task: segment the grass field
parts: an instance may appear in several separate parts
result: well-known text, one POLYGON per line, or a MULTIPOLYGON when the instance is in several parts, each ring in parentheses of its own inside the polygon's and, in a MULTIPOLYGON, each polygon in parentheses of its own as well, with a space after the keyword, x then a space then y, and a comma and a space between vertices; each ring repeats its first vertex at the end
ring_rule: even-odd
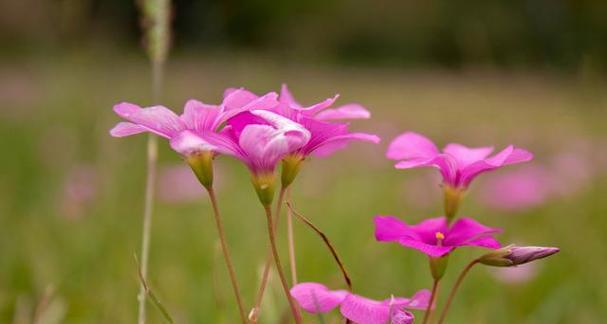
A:
MULTIPOLYGON (((474 183, 460 213, 505 229, 500 241, 561 247, 561 253, 532 269, 531 278, 506 279, 485 268, 475 268, 456 301, 448 323, 602 323, 607 316, 607 242, 603 232, 607 227, 607 145, 605 84, 584 73, 575 76, 538 73, 488 71, 446 72, 290 65, 270 59, 214 56, 198 57, 184 55, 169 62, 164 95, 166 105, 179 112, 187 99, 196 98, 209 103, 219 102, 223 88, 242 85, 259 93, 279 88, 286 81, 299 100, 307 104, 340 93, 340 103, 355 101, 364 104, 373 112, 372 120, 355 122, 353 128, 377 133, 384 139, 380 145, 354 144, 330 158, 310 160, 293 188, 293 202, 297 209, 317 224, 333 241, 352 276, 355 292, 374 298, 385 298, 392 294, 406 296, 431 285, 426 258, 420 253, 394 245, 374 242, 372 220, 374 214, 392 214, 412 222, 442 213, 437 181, 425 170, 396 171, 384 156, 388 141, 405 129, 424 133, 442 145, 451 142, 502 147, 511 143, 530 149, 537 156, 531 165, 552 166, 563 158, 562 168, 551 168, 550 176, 563 188, 561 193, 533 206, 512 211, 494 209, 481 200, 485 182, 474 183)), ((149 104, 149 73, 143 57, 87 54, 56 58, 41 57, 0 64, 0 145, 3 149, 0 169, 0 323, 29 323, 36 309, 42 310, 39 323, 134 323, 136 316, 137 275, 133 254, 139 252, 145 166, 145 136, 115 140, 107 132, 118 119, 110 108, 120 100, 149 104)), ((165 180, 155 207, 149 283, 178 323, 236 323, 237 315, 205 194, 192 188, 190 177, 179 168, 180 158, 161 141, 160 170, 172 170, 186 180, 165 180)), ((217 159, 219 198, 236 267, 247 305, 252 303, 267 245, 264 217, 243 166, 226 156, 217 159)), ((343 285, 336 266, 317 236, 299 222, 296 229, 299 280, 322 282, 336 288, 343 285)), ((262 311, 262 323, 274 323, 287 308, 276 281, 262 311)), ((477 249, 459 249, 451 258, 446 281, 448 287, 467 260, 480 253, 477 249)), ((150 323, 163 323, 159 313, 150 305, 150 323)), ((522 166, 482 176, 487 180, 522 166)), ((284 259, 286 255, 284 228, 280 230, 284 259)))

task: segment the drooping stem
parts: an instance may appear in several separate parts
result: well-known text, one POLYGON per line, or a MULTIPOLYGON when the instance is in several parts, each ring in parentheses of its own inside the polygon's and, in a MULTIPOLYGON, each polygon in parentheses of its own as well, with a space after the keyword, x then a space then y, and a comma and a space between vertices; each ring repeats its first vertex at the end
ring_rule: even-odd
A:
POLYGON ((443 323, 449 310, 450 306, 459 287, 470 270, 471 268, 479 262, 477 258, 468 264, 462 271, 458 277, 453 287, 450 292, 446 303, 441 313, 438 323, 439 324, 443 323))
MULTIPOLYGON (((263 270, 259 289, 256 296, 255 303, 253 308, 249 314, 249 319, 250 323, 256 323, 258 318, 259 312, 263 299, 268 282, 273 258, 271 248, 268 251, 263 270)), ((282 187, 279 193, 278 198, 276 203, 274 219, 274 228, 273 230, 275 234, 279 221, 282 209, 282 205, 284 201, 286 191, 286 187, 282 187)))
POLYGON ((316 232, 322 239, 330 251, 337 264, 341 271, 349 291, 352 291, 352 285, 351 280, 348 274, 342 261, 333 245, 325 234, 316 226, 308 219, 296 211, 292 206, 290 202, 287 202, 288 209, 297 217, 316 232))
POLYGON ((267 224, 267 229, 270 241, 270 244, 274 260, 283 290, 285 294, 292 312, 296 324, 300 324, 302 321, 298 308, 291 296, 289 288, 282 266, 277 248, 276 240, 275 238, 274 223, 270 206, 266 205, 265 204, 264 209, 266 214, 267 224))
POLYGON ((433 283, 433 285, 429 302, 425 312, 422 324, 427 324, 431 316, 433 306, 435 302, 439 285, 440 279, 435 279, 433 283))
POLYGON ((157 140, 156 135, 151 134, 148 136, 147 149, 147 168, 145 194, 143 222, 142 229, 141 262, 140 271, 142 279, 142 283, 140 283, 140 289, 138 297, 138 324, 145 324, 146 320, 146 305, 145 301, 146 291, 143 281, 147 280, 149 257, 149 251, 151 232, 152 214, 153 210, 154 190, 156 178, 157 144, 157 140))
POLYGON ((228 247, 226 241, 225 237, 225 233, 214 190, 212 186, 206 188, 212 205, 214 218, 220 241, 220 243, 223 255, 228 271, 231 283, 233 288, 241 319, 242 323, 245 324, 247 321, 238 283, 235 271, 233 265, 228 247))
MULTIPOLYGON (((287 231, 288 243, 289 261, 291 273, 291 281, 292 285, 296 285, 298 281, 297 278, 297 269, 295 252, 294 235, 293 231, 292 212, 292 208, 287 208, 287 231)), ((287 190, 286 196, 287 204, 291 203, 290 202, 291 192, 290 186, 287 190)))

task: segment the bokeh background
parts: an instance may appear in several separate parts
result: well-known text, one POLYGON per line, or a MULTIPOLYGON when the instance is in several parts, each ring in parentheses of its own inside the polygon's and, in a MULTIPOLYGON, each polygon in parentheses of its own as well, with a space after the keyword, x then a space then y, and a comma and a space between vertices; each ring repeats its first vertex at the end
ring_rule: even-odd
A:
MULTIPOLYGON (((311 159, 300 176, 292 193, 295 206, 331 237, 351 274, 356 292, 375 298, 409 294, 432 285, 424 255, 395 245, 375 243, 371 218, 376 214, 393 214, 411 222, 442 213, 439 181, 430 170, 397 171, 383 155, 390 138, 407 129, 427 134, 441 145, 451 142, 502 147, 511 143, 530 149, 537 155, 533 162, 485 175, 471 187, 461 213, 506 230, 499 238, 506 243, 560 246, 562 253, 546 261, 506 272, 477 267, 464 285, 450 315, 449 323, 603 323, 607 315, 607 199, 607 148, 605 75, 607 68, 607 2, 599 0, 455 1, 338 0, 280 1, 263 0, 179 1, 173 5, 173 47, 168 61, 162 103, 178 111, 189 97, 216 104, 225 87, 244 86, 260 93, 278 89, 284 81, 302 103, 311 103, 341 93, 340 103, 359 102, 372 110, 372 120, 355 122, 353 128, 377 133, 384 138, 380 145, 356 144, 328 159, 311 159)), ((139 251, 145 170, 145 136, 122 139, 110 138, 108 130, 118 119, 110 108, 120 100, 152 105, 149 64, 141 45, 137 8, 132 1, 113 0, 1 1, 0 6, 0 283, 0 323, 134 323, 138 283, 133 255, 139 251)), ((161 142, 149 281, 155 292, 179 323, 236 323, 237 316, 206 197, 178 156, 161 142)), ((246 303, 251 305, 266 251, 265 221, 243 165, 223 156, 217 160, 219 198, 246 303)), ((295 229, 300 280, 324 282, 333 287, 343 286, 338 271, 318 237, 298 222, 295 229)), ((275 281, 263 310, 262 323, 277 323, 287 307, 275 281)), ((482 252, 463 248, 452 256, 446 281, 449 286, 466 261, 482 252)), ((159 313, 150 305, 150 323, 163 323, 159 313)))

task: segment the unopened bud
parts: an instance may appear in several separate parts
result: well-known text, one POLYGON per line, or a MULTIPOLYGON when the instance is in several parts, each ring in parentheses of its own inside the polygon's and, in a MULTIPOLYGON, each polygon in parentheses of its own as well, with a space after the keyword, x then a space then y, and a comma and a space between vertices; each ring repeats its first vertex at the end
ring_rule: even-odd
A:
POLYGON ((515 266, 527 263, 550 256, 560 251, 560 249, 555 247, 542 247, 530 246, 520 247, 512 245, 495 250, 480 257, 479 262, 486 265, 500 267, 506 267, 515 266))

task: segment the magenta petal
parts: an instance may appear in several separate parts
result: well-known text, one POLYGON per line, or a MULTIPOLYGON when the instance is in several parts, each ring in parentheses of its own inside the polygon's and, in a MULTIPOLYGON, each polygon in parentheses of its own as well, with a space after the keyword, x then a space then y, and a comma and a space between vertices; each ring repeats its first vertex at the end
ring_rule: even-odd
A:
POLYGON ((456 248, 452 246, 439 246, 431 244, 425 243, 423 241, 407 238, 398 240, 399 244, 403 245, 403 246, 415 249, 429 256, 434 257, 441 257, 449 253, 456 248))
POLYGON ((385 324, 390 322, 390 313, 391 307, 380 302, 352 294, 349 294, 342 303, 340 309, 343 316, 356 323, 361 324, 385 324))
POLYGON ((414 323, 414 315, 411 313, 407 311, 400 309, 393 310, 391 315, 390 324, 410 324, 414 323))
POLYGON ((411 232, 408 227, 407 224, 398 218, 393 216, 374 216, 375 230, 375 237, 377 241, 397 241, 407 235, 411 232))
POLYGON ((224 91, 224 99, 222 103, 223 110, 227 111, 235 109, 239 109, 243 107, 253 101, 259 98, 257 95, 243 88, 229 88, 224 91))
POLYGON ((352 103, 353 104, 348 104, 332 109, 327 109, 318 113, 315 115, 316 119, 321 120, 332 120, 355 119, 366 119, 370 118, 371 114, 366 108, 361 105, 352 103))
POLYGON ((298 284, 292 287, 290 291, 291 296, 294 298, 303 309, 310 313, 324 313, 332 310, 339 306, 349 293, 344 290, 338 290, 332 291, 322 284, 308 282, 298 284))
POLYGON ((186 130, 181 132, 172 138, 170 141, 171 148, 183 155, 188 155, 204 151, 217 151, 218 147, 210 143, 206 140, 194 133, 186 130))
MULTIPOLYGON (((500 229, 486 226, 481 224, 473 219, 463 217, 465 218, 460 218, 456 221, 445 235, 444 244, 452 246, 471 245, 476 245, 483 246, 483 241, 478 241, 478 239, 485 238, 501 231, 500 229), (476 241, 479 244, 471 244, 476 241)), ((487 244, 493 244, 491 241, 487 244)))
POLYGON ((443 150, 443 152, 452 156, 456 159, 459 168, 463 168, 472 163, 486 158, 493 151, 493 147, 488 147, 470 148, 460 144, 452 143, 446 146, 443 150))
POLYGON ((335 97, 329 98, 326 99, 321 102, 315 104, 307 107, 298 108, 294 108, 301 111, 305 113, 305 115, 309 116, 313 116, 325 109, 329 107, 338 99, 339 95, 336 95, 335 97))
POLYGON ((395 297, 390 298, 383 301, 384 305, 391 305, 395 307, 410 309, 414 309, 425 310, 430 302, 431 292, 426 289, 422 289, 415 293, 411 298, 395 297))
POLYGON ((137 134, 148 131, 147 130, 147 129, 141 126, 128 122, 120 122, 115 126, 110 130, 110 132, 111 136, 118 137, 123 137, 137 134))
POLYGON ((410 226, 411 231, 415 233, 419 239, 426 243, 431 244, 436 244, 436 233, 439 232, 446 234, 448 230, 448 222, 446 217, 437 217, 433 218, 426 219, 419 223, 414 225, 410 226))
POLYGON ((419 134, 411 132, 406 132, 395 138, 390 144, 386 153, 386 156, 390 159, 396 160, 413 159, 427 160, 433 158, 440 153, 434 143, 427 138, 419 134))
POLYGON ((193 130, 197 132, 210 131, 214 130, 218 127, 219 107, 214 105, 208 105, 196 100, 188 100, 185 105, 184 112, 181 117, 181 118, 186 125, 188 129, 193 130))
POLYGON ((180 131, 184 129, 185 125, 179 117, 172 111, 162 106, 156 106, 140 109, 135 109, 136 105, 122 103, 115 106, 114 109, 121 117, 135 124, 137 124, 158 135, 168 138, 170 138, 180 131))
POLYGON ((525 150, 516 148, 511 145, 493 156, 484 160, 475 162, 467 166, 461 170, 461 177, 460 181, 462 186, 467 187, 474 178, 480 174, 487 171, 493 170, 502 166, 512 164, 524 162, 531 160, 533 156, 531 153, 525 150))
POLYGON ((363 141, 372 143, 377 144, 381 139, 377 135, 364 133, 352 133, 344 135, 335 136, 324 142, 316 147, 314 151, 314 155, 322 157, 327 156, 333 153, 338 150, 342 149, 347 146, 349 142, 354 141, 363 141))
POLYGON ((289 90, 287 85, 286 84, 282 84, 279 99, 280 103, 282 103, 287 105, 293 108, 301 108, 301 105, 295 100, 293 96, 289 90))
POLYGON ((139 112, 142 108, 139 106, 131 103, 125 102, 121 102, 121 103, 114 105, 113 109, 116 114, 123 118, 127 119, 133 114, 139 112))

